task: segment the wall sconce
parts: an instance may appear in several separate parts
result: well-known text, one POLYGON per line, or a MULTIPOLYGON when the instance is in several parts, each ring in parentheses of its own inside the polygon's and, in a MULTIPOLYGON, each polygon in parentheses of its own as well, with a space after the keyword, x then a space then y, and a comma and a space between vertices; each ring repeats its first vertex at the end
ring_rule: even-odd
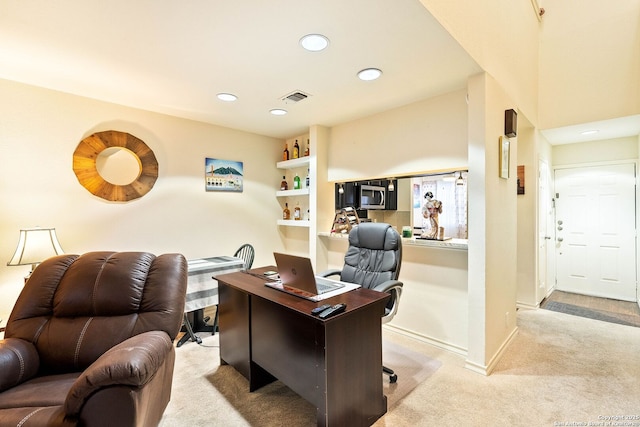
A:
POLYGON ((38 264, 50 257, 64 253, 57 238, 55 228, 37 228, 25 229, 20 230, 20 235, 17 247, 11 259, 7 264, 9 266, 28 265, 32 266, 31 270, 24 280, 26 281, 38 264))
POLYGON ((456 180, 456 186, 463 186, 464 184, 464 178, 462 177, 462 173, 460 170, 459 175, 459 176, 456 180))

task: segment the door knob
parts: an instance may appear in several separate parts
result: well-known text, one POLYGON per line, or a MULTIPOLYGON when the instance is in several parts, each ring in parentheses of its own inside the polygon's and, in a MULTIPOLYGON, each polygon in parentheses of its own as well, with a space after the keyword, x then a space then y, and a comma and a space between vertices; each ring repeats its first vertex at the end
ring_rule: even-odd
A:
POLYGON ((563 229, 563 227, 562 226, 558 226, 557 230, 558 229, 560 231, 564 230, 563 229))
POLYGON ((545 236, 544 238, 545 240, 549 240, 552 238, 549 236, 545 236))
POLYGON ((562 242, 563 240, 563 238, 562 237, 558 237, 557 240, 558 242, 562 242))

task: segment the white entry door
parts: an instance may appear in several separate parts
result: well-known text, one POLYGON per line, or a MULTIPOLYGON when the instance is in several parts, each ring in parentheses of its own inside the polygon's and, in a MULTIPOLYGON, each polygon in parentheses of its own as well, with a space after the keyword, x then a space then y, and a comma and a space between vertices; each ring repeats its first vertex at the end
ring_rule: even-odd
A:
POLYGON ((540 303, 543 299, 549 295, 553 288, 555 275, 554 260, 555 255, 553 243, 554 239, 554 213, 552 200, 551 173, 547 162, 543 160, 539 160, 538 175, 538 285, 536 293, 536 302, 540 303))
POLYGON ((636 273, 635 186, 635 164, 619 164, 613 165, 561 169, 555 170, 556 208, 556 243, 557 289, 577 293, 628 301, 636 301, 636 273))

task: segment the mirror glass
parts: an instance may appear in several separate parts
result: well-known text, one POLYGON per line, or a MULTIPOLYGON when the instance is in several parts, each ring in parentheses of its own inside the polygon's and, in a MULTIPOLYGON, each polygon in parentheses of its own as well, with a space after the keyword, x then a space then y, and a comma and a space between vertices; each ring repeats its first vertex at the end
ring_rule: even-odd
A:
POLYGON ((96 159, 96 168, 101 177, 106 181, 114 185, 128 185, 135 181, 139 176, 142 170, 142 166, 140 160, 136 154, 129 150, 123 147, 109 147, 100 152, 96 159))

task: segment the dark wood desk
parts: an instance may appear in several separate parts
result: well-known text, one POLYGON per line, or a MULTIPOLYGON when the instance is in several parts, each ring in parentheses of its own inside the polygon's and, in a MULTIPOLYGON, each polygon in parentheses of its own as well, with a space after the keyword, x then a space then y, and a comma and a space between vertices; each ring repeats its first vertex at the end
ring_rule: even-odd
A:
POLYGON ((317 407, 317 426, 369 426, 386 413, 387 405, 383 391, 381 318, 389 295, 366 289, 359 289, 315 303, 264 286, 265 279, 256 275, 273 267, 253 269, 249 273, 239 272, 218 276, 219 298, 220 362, 231 365, 249 381, 249 391, 253 391, 277 379, 281 381, 299 395, 317 407), (322 304, 347 303, 347 311, 323 321, 310 314, 311 309, 322 304))

